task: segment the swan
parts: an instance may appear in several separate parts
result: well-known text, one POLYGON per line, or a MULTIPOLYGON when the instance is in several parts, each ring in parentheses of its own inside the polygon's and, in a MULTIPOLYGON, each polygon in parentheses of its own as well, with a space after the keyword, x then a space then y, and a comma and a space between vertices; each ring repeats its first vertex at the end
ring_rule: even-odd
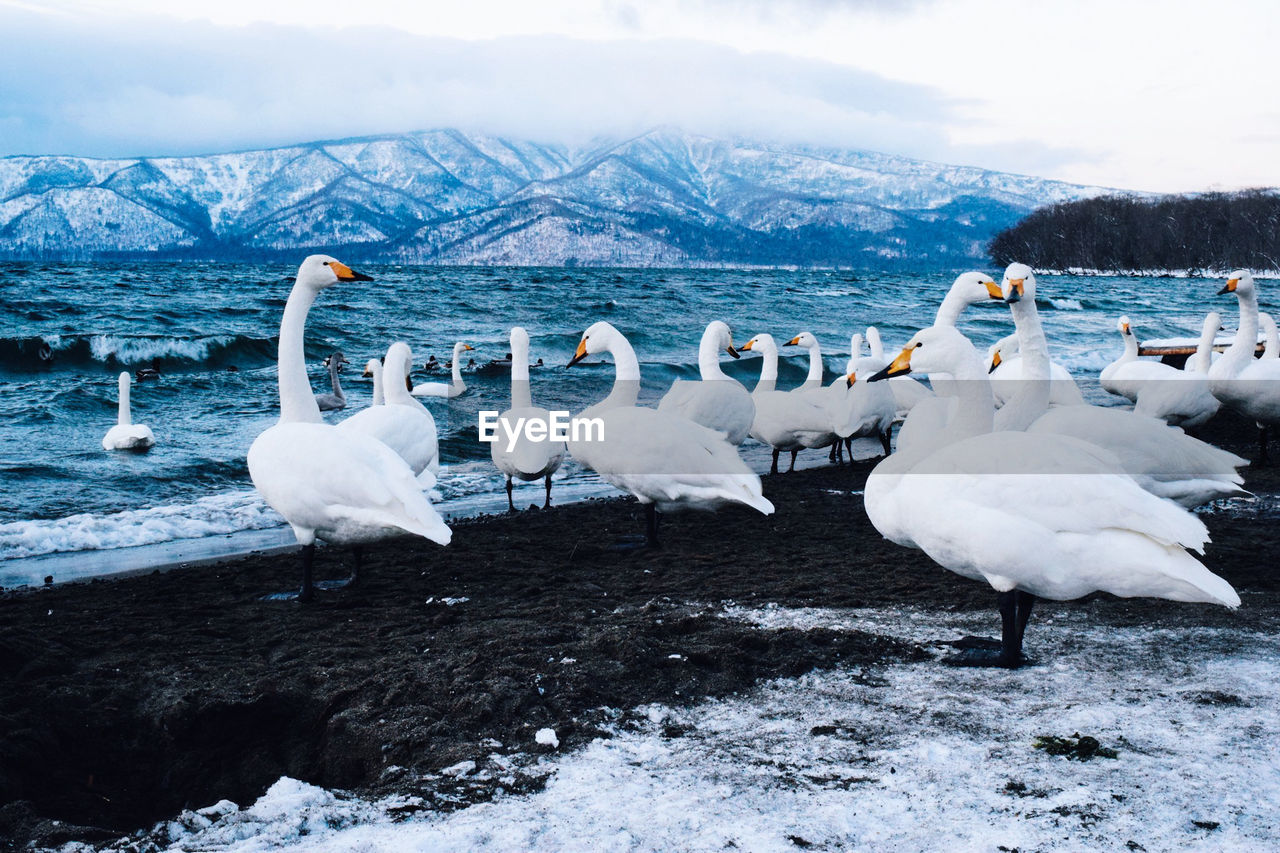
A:
POLYGON ((357 273, 328 255, 311 255, 302 262, 282 316, 279 344, 278 375, 281 411, 279 422, 262 432, 249 447, 247 462, 252 482, 267 504, 281 514, 290 525, 301 547, 303 578, 297 597, 304 602, 313 597, 312 571, 316 539, 356 546, 355 579, 363 543, 401 532, 419 535, 443 545, 450 541, 451 532, 419 488, 411 470, 395 452, 376 439, 323 422, 308 380, 303 346, 307 314, 318 293, 342 281, 369 281, 370 277, 357 273))
POLYGON ((1255 282, 1251 273, 1242 269, 1232 273, 1218 295, 1234 293, 1239 304, 1240 320, 1235 338, 1221 358, 1210 367, 1209 376, 1212 393, 1223 403, 1255 421, 1258 426, 1259 464, 1268 464, 1268 427, 1280 423, 1280 361, 1271 358, 1255 359, 1259 321, 1258 301, 1255 282))
POLYGON ((881 442, 885 457, 891 453, 891 428, 898 415, 898 408, 891 382, 871 383, 857 381, 860 375, 864 380, 886 366, 882 358, 857 355, 859 348, 853 348, 855 355, 846 362, 846 373, 830 386, 828 404, 832 411, 835 431, 840 441, 835 442, 838 449, 842 440, 852 462, 852 440, 859 437, 877 437, 881 442))
MULTIPOLYGON (((1003 338, 990 346, 987 354, 989 371, 997 406, 1003 406, 1016 391, 1023 376, 1022 360, 1019 353, 1018 336, 1014 333, 1003 338)), ((1083 396, 1069 371, 1057 362, 1050 361, 1050 384, 1049 405, 1078 405, 1084 402, 1083 396)))
POLYGON ((658 404, 657 410, 679 415, 707 427, 724 433, 731 444, 740 445, 748 436, 755 413, 755 407, 750 394, 741 383, 725 374, 720 366, 718 355, 722 349, 734 358, 739 358, 738 352, 733 346, 731 333, 727 324, 717 320, 708 324, 701 338, 698 358, 700 381, 676 380, 658 404))
POLYGON ((344 409, 346 405, 346 398, 341 388, 338 375, 342 367, 348 363, 343 353, 338 351, 330 355, 325 361, 325 366, 331 381, 332 393, 328 394, 316 395, 316 402, 321 412, 344 409))
MULTIPOLYGON (((1127 397, 1136 403, 1134 412, 1160 419, 1172 426, 1194 428, 1208 421, 1219 409, 1219 402, 1211 393, 1207 376, 1199 372, 1182 370, 1161 362, 1138 360, 1138 342, 1128 317, 1121 316, 1117 325, 1125 344, 1125 354, 1102 371, 1099 382, 1111 393, 1127 397)), ((1212 314, 1207 318, 1194 361, 1206 358, 1218 326, 1218 317, 1212 314)))
POLYGON ((1263 330, 1265 341, 1264 351, 1261 358, 1268 359, 1280 358, 1280 330, 1278 330, 1276 322, 1269 313, 1259 312, 1259 322, 1263 330))
MULTIPOLYGON (((903 376, 887 380, 894 397, 897 415, 904 419, 910 411, 923 400, 935 396, 933 391, 913 377, 903 376)), ((880 334, 877 327, 870 326, 866 328, 866 337, 872 358, 880 362, 882 366, 888 363, 880 334)), ((856 371, 846 369, 846 375, 856 371)), ((851 349, 855 354, 858 350, 851 349)))
POLYGON ((373 388, 370 406, 380 406, 385 404, 385 398, 382 382, 382 362, 378 359, 369 359, 362 374, 362 378, 372 378, 373 388))
POLYGON ((349 433, 366 435, 378 439, 398 454, 410 467, 424 489, 435 487, 439 468, 439 454, 437 429, 433 416, 424 406, 409 394, 406 382, 411 362, 411 351, 405 342, 395 342, 389 348, 382 364, 382 392, 385 404, 368 407, 340 422, 337 427, 349 433))
POLYGON ((868 380, 872 382, 913 371, 946 372, 956 378, 957 409, 946 434, 935 435, 930 445, 896 453, 876 466, 865 483, 864 499, 868 517, 880 533, 893 542, 923 551, 941 566, 966 578, 985 581, 997 591, 1003 629, 1001 641, 960 641, 965 650, 945 660, 954 665, 1016 667, 1026 662, 1022 654, 1024 630, 1036 597, 1068 601, 1100 590, 1122 597, 1143 596, 1237 607, 1241 601, 1230 585, 1196 560, 1188 551, 1202 552, 1209 537, 1204 524, 1191 513, 1143 490, 1122 470, 1112 453, 1069 436, 992 432, 994 407, 990 384, 977 350, 954 327, 936 326, 917 333, 889 366, 868 380))
POLYGON ((741 351, 761 352, 761 376, 751 396, 756 410, 749 435, 772 449, 772 461, 770 473, 777 474, 779 454, 784 450, 791 452, 791 470, 793 470, 796 456, 801 449, 822 447, 831 444, 831 417, 826 408, 812 398, 776 390, 778 363, 777 345, 771 335, 762 333, 753 337, 742 347, 741 351))
POLYGON ((1219 355, 1214 349, 1217 333, 1222 330, 1221 321, 1221 315, 1215 311, 1211 311, 1206 316, 1202 326, 1202 330, 1195 353, 1189 357, 1183 367, 1183 371, 1198 373, 1207 377, 1210 368, 1219 355))
POLYGON ((127 372, 121 372, 118 379, 119 392, 117 424, 110 428, 102 440, 102 445, 105 450, 121 450, 144 451, 149 450, 154 444, 154 435, 148 426, 131 422, 130 393, 131 378, 127 372))
POLYGON ((460 395, 466 391, 466 385, 462 378, 460 357, 463 352, 475 349, 462 342, 456 342, 453 348, 451 373, 452 381, 449 383, 431 382, 414 385, 410 393, 416 397, 437 397, 451 399, 460 395))
MULTIPOLYGON (((818 437, 820 442, 816 447, 833 446, 831 459, 841 458, 841 430, 847 426, 842 419, 844 411, 844 386, 841 379, 831 386, 824 386, 824 366, 819 343, 812 333, 805 331, 792 338, 783 346, 798 346, 808 351, 809 367, 805 381, 790 392, 797 397, 803 397, 828 412, 828 429, 818 437)), ((858 351, 861 347, 861 338, 851 339, 851 346, 855 345, 858 351)), ((792 449, 792 471, 798 450, 792 449)))
POLYGON ((996 429, 1073 436, 1113 452, 1125 469, 1144 489, 1190 508, 1221 497, 1242 494, 1243 479, 1235 469, 1248 464, 1247 460, 1199 440, 1155 418, 1135 412, 1084 404, 1049 408, 1049 356, 1047 343, 1035 304, 1036 280, 1029 266, 1015 262, 1006 271, 1002 285, 1018 331, 1025 372, 1019 390, 995 416, 996 429))
MULTIPOLYGON (((514 513, 513 492, 513 477, 525 481, 545 480, 545 508, 550 506, 552 483, 551 476, 561 465, 566 449, 565 443, 547 439, 536 441, 530 439, 523 429, 518 433, 513 446, 509 446, 507 437, 511 432, 500 427, 496 440, 490 443, 491 457, 495 465, 505 476, 509 510, 514 513)), ((550 421, 548 410, 532 406, 529 379, 529 337, 526 329, 516 326, 510 332, 512 358, 511 379, 511 407, 499 416, 513 431, 520 418, 550 421)))
POLYGON ((658 511, 685 509, 712 510, 725 503, 743 503, 768 516, 775 508, 763 495, 760 478, 742 461, 736 449, 718 432, 674 414, 636 406, 639 382, 639 363, 628 340, 608 322, 597 322, 586 330, 568 366, 574 365, 590 354, 610 352, 615 362, 615 384, 607 398, 586 410, 581 417, 598 419, 600 430, 586 429, 572 435, 567 447, 575 458, 615 487, 634 496, 645 508, 647 545, 657 547, 658 511))
POLYGON ((798 346, 808 351, 809 363, 808 373, 804 382, 793 391, 801 392, 814 391, 823 389, 824 366, 818 341, 812 333, 805 331, 790 339, 784 346, 798 346))

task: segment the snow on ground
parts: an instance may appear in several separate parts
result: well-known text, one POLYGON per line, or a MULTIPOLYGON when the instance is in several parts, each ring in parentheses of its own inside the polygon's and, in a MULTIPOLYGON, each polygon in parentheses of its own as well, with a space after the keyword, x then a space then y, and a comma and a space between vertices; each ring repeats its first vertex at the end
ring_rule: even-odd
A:
MULTIPOLYGON (((427 813, 396 823, 405 801, 361 802, 284 778, 247 810, 224 803, 160 828, 155 838, 172 850, 257 851, 289 848, 322 851, 712 850, 793 851, 799 849, 1104 850, 1255 850, 1280 848, 1280 631, 1184 627, 1116 627, 1093 624, 1082 610, 1046 608, 1029 628, 1028 647, 1043 663, 1016 672, 952 669, 932 661, 886 665, 773 680, 746 694, 678 709, 652 705, 614 725, 614 735, 570 754, 537 759, 547 775, 546 788, 535 794, 503 797, 450 813, 427 813), (1036 737, 1090 735, 1119 754, 1080 762, 1034 748, 1036 737)), ((994 614, 950 614, 924 610, 894 611, 730 607, 724 616, 762 626, 861 630, 913 639, 928 646, 963 633, 986 632, 995 626, 994 614)), ((479 773, 500 772, 501 765, 478 749, 479 773)))

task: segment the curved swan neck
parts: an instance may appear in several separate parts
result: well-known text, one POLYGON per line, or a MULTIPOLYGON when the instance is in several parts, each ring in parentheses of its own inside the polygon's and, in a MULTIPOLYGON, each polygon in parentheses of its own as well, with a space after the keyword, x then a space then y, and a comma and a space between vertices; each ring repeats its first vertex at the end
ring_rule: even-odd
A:
POLYGON ((523 334, 518 334, 513 331, 510 340, 512 358, 511 371, 511 405, 513 409, 532 407, 531 392, 529 380, 529 345, 527 335, 523 334))
POLYGON ((1119 362, 1126 363, 1137 360, 1139 356, 1139 345, 1135 334, 1130 331, 1122 334, 1125 351, 1119 362))
POLYGON ((700 341, 698 361, 701 380, 722 380, 728 378, 720 365, 719 356, 721 340, 718 328, 714 324, 708 326, 704 332, 700 341))
POLYGON ((386 355, 383 368, 383 396, 386 404, 412 403, 420 405, 410 394, 405 382, 408 373, 409 357, 402 352, 398 351, 398 347, 393 347, 386 355))
POLYGON ((119 389, 118 406, 118 425, 128 426, 132 424, 130 400, 130 379, 127 373, 121 373, 118 385, 119 389))
POLYGON ((821 388, 823 383, 824 369, 819 343, 814 339, 813 343, 808 346, 809 366, 805 382, 800 386, 804 388, 821 388))
POLYGON ((304 344, 305 325, 309 310, 315 299, 316 291, 301 283, 295 283, 288 298, 281 322, 278 352, 278 381, 282 422, 323 422, 306 371, 304 344))
MULTIPOLYGON (((868 343, 872 357, 879 360, 884 360, 885 354, 883 344, 877 327, 872 326, 866 329, 866 339, 868 343)), ((859 353, 855 351, 852 356, 856 357, 859 353)))
POLYGON ((615 364, 615 380, 614 385, 608 397, 594 408, 601 410, 612 408, 636 406, 640 381, 640 367, 635 351, 625 336, 616 331, 607 339, 606 348, 612 356, 615 364))
POLYGON ((777 347, 771 342, 761 342, 752 348, 761 351, 761 370, 759 379, 753 392, 770 392, 776 390, 776 383, 778 376, 778 354, 777 347))
POLYGON ((1195 358, 1194 371, 1201 374, 1207 374, 1212 361, 1212 350, 1220 322, 1220 316, 1210 313, 1204 322, 1194 358, 1195 358))
POLYGON ((1266 341, 1262 358, 1269 359, 1280 358, 1280 332, 1275 321, 1270 314, 1259 312, 1259 320, 1264 330, 1266 341))
POLYGON ((462 373, 461 358, 462 354, 465 350, 461 343, 456 343, 454 347, 451 372, 452 380, 452 384, 456 386, 463 384, 462 373))
POLYGON ((385 405, 385 397, 383 385, 382 364, 375 359, 370 362, 369 369, 372 377, 373 385, 373 393, 371 406, 385 405))
MULTIPOLYGON (((1223 359, 1229 359, 1231 365, 1243 365, 1253 358, 1256 350, 1259 324, 1257 295, 1254 290, 1236 291, 1239 308, 1239 322, 1237 331, 1232 344, 1223 355, 1223 359)), ((1236 372, 1243 368, 1237 367, 1236 372)))
POLYGON ((334 395, 343 400, 345 396, 341 388, 339 376, 340 366, 339 359, 331 357, 329 368, 329 372, 331 380, 331 384, 334 395))

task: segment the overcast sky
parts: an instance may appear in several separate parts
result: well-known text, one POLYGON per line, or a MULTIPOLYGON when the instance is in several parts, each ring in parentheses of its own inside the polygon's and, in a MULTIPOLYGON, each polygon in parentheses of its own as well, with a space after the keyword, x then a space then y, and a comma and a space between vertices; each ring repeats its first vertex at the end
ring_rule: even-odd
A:
POLYGON ((1279 15, 1269 2, 930 0, 463 0, 405 3, 382 0, 50 0, 0 0, 0 154, 59 153, 110 156, 204 153, 320 139, 451 126, 573 144, 670 123, 695 132, 862 148, 1114 187, 1170 191, 1280 185, 1279 15))

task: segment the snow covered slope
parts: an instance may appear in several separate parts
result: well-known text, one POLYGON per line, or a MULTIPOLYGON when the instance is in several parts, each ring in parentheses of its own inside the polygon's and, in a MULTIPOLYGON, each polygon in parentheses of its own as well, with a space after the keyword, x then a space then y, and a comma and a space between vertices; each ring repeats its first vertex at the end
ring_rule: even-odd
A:
POLYGON ((691 264, 947 265, 985 258, 985 244, 995 232, 1044 204, 1102 194, 1106 190, 972 168, 951 166, 862 151, 771 145, 704 137, 664 127, 628 140, 602 142, 579 149, 444 130, 299 145, 284 148, 205 156, 105 160, 62 156, 0 158, 0 258, 80 259, 108 255, 183 257, 269 256, 312 248, 343 250, 346 256, 427 263, 672 265, 691 264))

